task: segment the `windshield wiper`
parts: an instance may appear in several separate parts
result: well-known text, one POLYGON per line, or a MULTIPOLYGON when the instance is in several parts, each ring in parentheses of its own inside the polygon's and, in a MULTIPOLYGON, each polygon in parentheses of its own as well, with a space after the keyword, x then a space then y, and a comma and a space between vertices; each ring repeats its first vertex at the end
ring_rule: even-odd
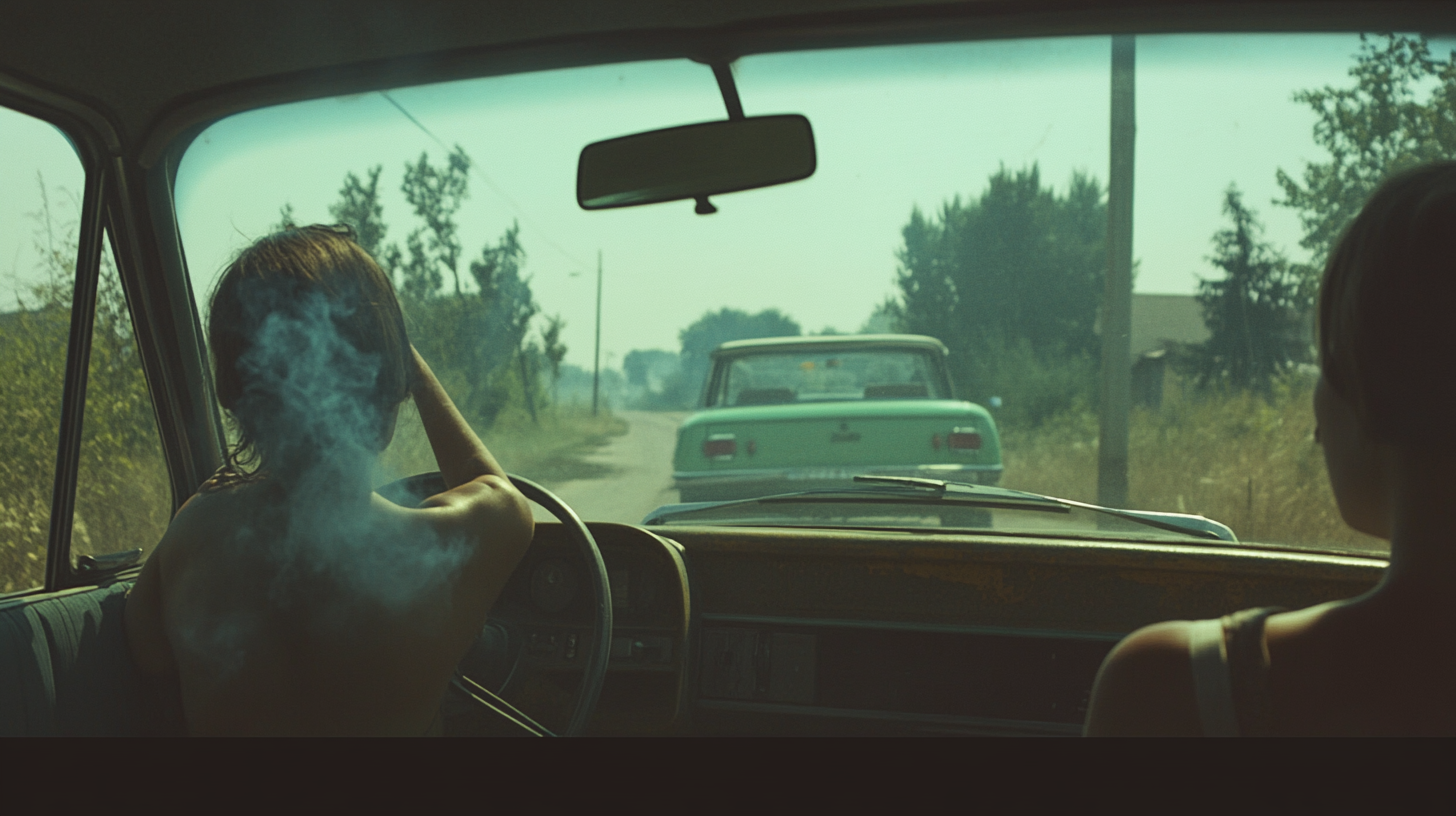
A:
POLYGON ((708 502, 666 506, 655 511, 644 520, 643 524, 662 524, 675 517, 707 511, 756 505, 857 501, 887 501, 895 503, 906 501, 937 503, 942 501, 979 507, 1070 513, 1074 508, 1095 512, 1141 525, 1202 539, 1237 542, 1232 530, 1225 525, 1200 516, 1109 508, 1018 490, 916 477, 857 475, 853 481, 864 486, 800 491, 734 501, 708 502))
POLYGON ((880 483, 915 488, 928 492, 939 498, 961 499, 966 498, 980 499, 1015 500, 1056 507, 1060 509, 1070 506, 1063 500, 1043 495, 1004 488, 985 486, 917 477, 866 475, 857 475, 852 478, 857 483, 880 483))
POLYGON ((856 475, 853 481, 904 485, 932 491, 938 497, 957 497, 964 495, 1001 498, 1009 494, 1021 499, 1059 505, 1066 508, 1077 508, 1105 514, 1161 529, 1208 539, 1237 542, 1232 530, 1225 525, 1200 516, 1112 508, 1022 491, 914 477, 856 475))

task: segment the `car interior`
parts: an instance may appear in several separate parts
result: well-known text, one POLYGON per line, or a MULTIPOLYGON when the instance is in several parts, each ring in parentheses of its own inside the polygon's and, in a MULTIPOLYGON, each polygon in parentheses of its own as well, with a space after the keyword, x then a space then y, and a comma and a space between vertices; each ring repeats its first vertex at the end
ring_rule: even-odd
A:
MULTIPOLYGON (((207 182, 187 151, 236 139, 239 155, 283 125, 224 132, 217 123, 322 100, 349 100, 393 90, 673 60, 701 72, 706 115, 753 123, 754 95, 747 67, 735 90, 730 65, 756 57, 876 48, 1082 40, 1149 37, 1419 32, 1434 39, 1456 29, 1456 7, 1440 2, 1245 2, 784 0, 686 4, 661 0, 566 0, 550 3, 265 2, 224 6, 156 0, 75 9, 59 3, 21 2, 0 12, 0 108, 42 122, 76 158, 69 203, 53 197, 46 206, 72 215, 57 309, 20 308, 4 321, 47 321, 48 341, 27 352, 48 366, 49 392, 28 398, 9 384, 4 410, 31 399, 46 432, 0 431, 41 451, 22 488, 0 492, 0 542, 34 575, 0 587, 0 735, 127 735, 183 733, 178 705, 136 670, 128 651, 121 610, 157 531, 222 463, 229 432, 217 408, 204 337, 205 271, 187 217, 207 182), (156 506, 92 512, 97 497, 145 478, 108 462, 96 419, 106 410, 141 412, 157 482, 156 506), (122 379, 104 366, 129 354, 147 402, 100 402, 100 390, 122 379)), ((1238 541, 1071 512, 1033 512, 1009 494, 964 526, 808 512, 799 523, 689 516, 669 523, 593 516, 553 496, 550 477, 527 471, 517 485, 548 514, 461 670, 444 706, 446 736, 624 735, 1080 736, 1098 666, 1121 637, 1158 620, 1207 618, 1254 606, 1303 607, 1368 591, 1387 564, 1381 550, 1269 539, 1178 498, 1143 510, 1207 516, 1234 527, 1238 541)), ((809 112, 776 124, 764 142, 809 138, 770 163, 747 130, 712 137, 741 167, 673 189, 674 161, 693 167, 695 143, 604 141, 564 199, 586 219, 628 218, 643 203, 705 222, 768 193, 735 190, 811 184, 835 169, 833 125, 809 112)), ((924 400, 930 393, 922 382, 865 384, 862 401, 924 400)), ((786 387, 740 389, 735 406, 777 406, 800 399, 786 387)), ((429 494, 434 477, 392 478, 380 492, 402 502, 429 494)), ((1264 486, 1251 477, 1230 487, 1236 507, 1254 507, 1264 486)), ((1020 437, 1003 430, 1008 488, 1018 461, 1020 437)), ((0 226, 30 235, 37 222, 3 210, 0 226)), ((635 128, 691 124, 695 116, 673 114, 635 128)), ((427 104, 399 95, 394 105, 412 119, 427 104)), ((412 135, 445 119, 421 112, 412 135)), ((964 400, 991 396, 953 383, 964 400)), ((1031 485, 1039 494, 1068 495, 1063 487, 1031 485)), ((896 267, 885 250, 885 286, 896 267)))

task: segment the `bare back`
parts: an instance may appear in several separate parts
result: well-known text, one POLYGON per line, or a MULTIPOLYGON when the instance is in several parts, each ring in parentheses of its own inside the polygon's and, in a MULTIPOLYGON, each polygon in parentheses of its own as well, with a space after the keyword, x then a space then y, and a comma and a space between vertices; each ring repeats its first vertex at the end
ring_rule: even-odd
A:
POLYGON ((502 479, 486 476, 429 499, 421 509, 401 508, 371 493, 353 506, 303 518, 263 482, 198 493, 179 513, 148 562, 126 608, 134 656, 148 674, 176 673, 191 734, 347 734, 422 735, 429 730, 456 664, 469 647, 531 535, 530 516, 522 498, 502 479))

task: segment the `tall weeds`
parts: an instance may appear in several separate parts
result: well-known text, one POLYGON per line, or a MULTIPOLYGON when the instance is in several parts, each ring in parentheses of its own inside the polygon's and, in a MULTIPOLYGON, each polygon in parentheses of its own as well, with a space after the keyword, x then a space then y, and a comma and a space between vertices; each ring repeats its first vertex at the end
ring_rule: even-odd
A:
MULTIPOLYGON (((1354 531, 1341 520, 1331 492, 1320 449, 1314 442, 1314 420, 1311 407, 1313 381, 1308 375, 1291 375, 1280 381, 1268 399, 1246 392, 1198 392, 1170 373, 1160 410, 1135 409, 1130 420, 1129 505, 1134 509, 1195 513, 1230 525, 1241 540, 1339 549, 1388 550, 1388 543, 1354 531)), ((1002 485, 1087 502, 1096 502, 1098 417, 1095 412, 1083 406, 1066 411, 1037 426, 1006 425, 1001 431, 1006 470, 1002 485)))

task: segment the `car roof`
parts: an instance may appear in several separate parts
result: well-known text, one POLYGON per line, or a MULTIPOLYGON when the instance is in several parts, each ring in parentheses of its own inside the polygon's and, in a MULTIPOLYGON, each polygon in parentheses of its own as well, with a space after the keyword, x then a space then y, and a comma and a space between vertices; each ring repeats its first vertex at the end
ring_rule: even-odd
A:
POLYGON ((827 348, 839 349, 878 348, 904 348, 937 350, 943 355, 948 353, 946 346, 938 339, 923 335, 901 334, 863 334, 857 335, 799 336, 760 338, 729 341, 718 346, 712 353, 714 357, 766 351, 821 351, 827 348))
POLYGON ((419 0, 253 0, 231 3, 161 0, 101 3, 69 0, 13 0, 0 7, 0 101, 30 112, 68 115, 98 132, 108 154, 134 156, 143 167, 152 167, 167 153, 175 154, 205 125, 233 112, 289 101, 474 76, 650 58, 689 57, 704 61, 727 61, 747 53, 877 43, 1096 33, 1258 29, 1431 30, 1434 23, 1456 28, 1456 3, 1292 2, 1253 4, 1231 0, 1168 4, 1134 0, 743 0, 685 3, 680 0, 554 0, 550 2, 419 0))

